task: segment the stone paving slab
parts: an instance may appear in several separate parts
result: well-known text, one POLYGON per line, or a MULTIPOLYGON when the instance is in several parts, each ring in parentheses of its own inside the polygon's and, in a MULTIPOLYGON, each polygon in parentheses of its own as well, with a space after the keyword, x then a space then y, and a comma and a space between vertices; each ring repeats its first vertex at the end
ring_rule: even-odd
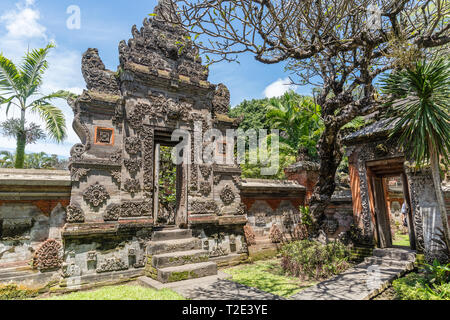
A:
POLYGON ((404 267, 384 265, 376 265, 368 263, 363 263, 356 266, 339 275, 304 290, 290 297, 293 300, 368 300, 375 296, 385 289, 392 281, 403 275, 407 271, 413 269, 413 262, 405 262, 404 267), (379 285, 375 287, 368 280, 375 279, 379 285), (372 272, 373 268, 378 271, 379 277, 374 277, 372 272))
POLYGON ((261 290, 233 282, 227 279, 232 276, 219 271, 218 275, 166 284, 163 284, 147 277, 141 277, 138 279, 139 283, 156 289, 169 288, 185 297, 185 298, 195 300, 285 300, 284 298, 265 292, 261 290))

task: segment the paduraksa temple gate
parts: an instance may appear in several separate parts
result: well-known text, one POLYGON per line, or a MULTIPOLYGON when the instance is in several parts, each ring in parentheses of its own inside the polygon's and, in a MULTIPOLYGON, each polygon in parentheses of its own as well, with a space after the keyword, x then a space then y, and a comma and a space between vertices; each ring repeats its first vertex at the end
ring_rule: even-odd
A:
MULTIPOLYGON (((224 85, 214 85, 208 82, 208 68, 203 65, 197 49, 188 41, 183 30, 164 21, 163 16, 174 14, 162 0, 155 9, 155 15, 149 20, 145 19, 140 30, 133 25, 131 40, 119 44, 120 63, 117 73, 106 69, 96 49, 90 49, 83 55, 82 70, 88 90, 71 103, 75 116, 73 126, 81 141, 72 148, 70 162, 72 185, 70 204, 67 208, 67 223, 63 231, 64 247, 64 272, 67 277, 122 271, 126 274, 145 266, 147 275, 164 282, 215 274, 218 265, 209 258, 229 256, 235 259, 247 251, 242 228, 247 221, 239 193, 240 171, 238 164, 223 165, 194 162, 198 158, 192 142, 189 153, 182 155, 184 162, 175 167, 174 186, 176 201, 170 217, 160 218, 161 148, 175 146, 180 141, 172 141, 172 133, 178 129, 189 133, 193 140, 195 129, 201 134, 212 128, 219 129, 225 137, 225 130, 238 127, 236 120, 228 117, 230 93, 224 85)), ((220 152, 225 156, 227 147, 223 143, 220 152)))

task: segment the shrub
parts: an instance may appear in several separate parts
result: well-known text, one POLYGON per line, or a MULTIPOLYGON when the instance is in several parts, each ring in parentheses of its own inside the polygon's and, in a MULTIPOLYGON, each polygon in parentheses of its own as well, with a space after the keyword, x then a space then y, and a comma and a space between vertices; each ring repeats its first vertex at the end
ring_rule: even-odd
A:
POLYGON ((322 244, 315 241, 305 240, 292 242, 284 245, 281 249, 282 262, 281 262, 283 270, 289 274, 306 279, 312 279, 321 280, 340 273, 347 269, 350 265, 349 261, 350 253, 346 246, 339 242, 333 242, 326 244, 322 244))
POLYGON ((396 280, 393 283, 393 287, 395 291, 397 299, 406 300, 450 300, 450 283, 435 284, 431 284, 428 277, 426 275, 417 273, 410 273, 404 277, 396 280))
POLYGON ((27 288, 27 287, 15 284, 9 284, 5 285, 0 285, 0 300, 18 300, 30 298, 34 297, 38 295, 38 290, 35 290, 27 288))

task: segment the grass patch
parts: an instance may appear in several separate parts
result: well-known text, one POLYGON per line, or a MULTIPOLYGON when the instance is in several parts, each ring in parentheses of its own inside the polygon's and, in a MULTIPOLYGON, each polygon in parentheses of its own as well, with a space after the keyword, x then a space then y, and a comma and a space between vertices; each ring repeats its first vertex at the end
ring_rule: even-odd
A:
POLYGON ((450 283, 434 284, 429 283, 428 279, 422 274, 418 273, 409 273, 405 277, 398 279, 393 282, 393 287, 395 291, 397 299, 404 300, 450 300, 450 283))
POLYGON ((89 291, 85 291, 75 292, 58 296, 53 296, 42 300, 185 300, 185 298, 172 290, 167 289, 157 290, 134 285, 121 285, 119 286, 111 286, 89 291))
POLYGON ((252 264, 248 265, 234 267, 223 270, 225 272, 232 275, 232 281, 251 287, 257 288, 264 291, 283 297, 288 297, 297 293, 302 290, 315 284, 315 282, 307 281, 300 281, 299 278, 287 276, 284 273, 281 267, 279 259, 270 259, 272 260, 258 261, 252 264))
POLYGON ((403 234, 399 232, 396 232, 395 236, 395 240, 393 240, 392 244, 396 246, 403 246, 408 247, 410 246, 409 235, 407 234, 403 234))

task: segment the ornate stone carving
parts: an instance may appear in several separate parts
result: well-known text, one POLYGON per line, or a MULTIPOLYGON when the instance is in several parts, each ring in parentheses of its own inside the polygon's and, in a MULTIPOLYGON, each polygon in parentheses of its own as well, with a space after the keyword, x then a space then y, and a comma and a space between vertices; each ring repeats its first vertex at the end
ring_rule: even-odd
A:
POLYGON ((62 247, 61 243, 53 239, 49 239, 40 245, 36 251, 33 258, 33 267, 34 267, 41 271, 47 271, 51 270, 58 269, 62 266, 62 247))
POLYGON ((331 235, 335 233, 338 230, 339 226, 339 222, 336 218, 332 217, 326 217, 323 221, 321 226, 324 231, 328 234, 331 235))
POLYGON ((131 175, 134 175, 141 170, 142 162, 142 160, 140 159, 125 159, 124 162, 124 164, 127 169, 131 175))
POLYGON ((82 179, 86 177, 90 171, 90 169, 82 168, 76 168, 72 167, 71 170, 71 177, 72 181, 74 181, 78 182, 82 179))
POLYGON ((218 185, 220 183, 221 179, 221 175, 215 175, 214 178, 214 185, 218 185))
POLYGON ((119 258, 109 258, 102 262, 98 268, 96 270, 97 273, 101 273, 115 271, 126 270, 128 269, 128 265, 123 261, 119 258))
POLYGON ((84 154, 86 150, 85 145, 81 144, 75 144, 71 149, 70 153, 71 157, 71 161, 78 161, 82 159, 84 154))
POLYGON ((211 184, 208 182, 201 182, 200 184, 200 188, 199 190, 200 194, 204 196, 204 197, 208 197, 210 194, 212 190, 211 184))
POLYGON ((213 168, 209 165, 208 165, 202 164, 204 165, 199 165, 199 168, 202 175, 205 180, 208 180, 210 175, 211 175, 212 169, 213 168))
POLYGON ((283 238, 283 235, 279 228, 275 223, 271 228, 269 233, 269 237, 272 243, 278 243, 282 242, 283 238))
POLYGON ((143 187, 144 195, 148 198, 152 198, 153 194, 153 182, 154 176, 153 167, 154 137, 154 130, 148 127, 144 127, 140 132, 140 136, 144 143, 143 160, 144 160, 143 169, 144 173, 143 174, 143 187))
POLYGON ((106 188, 97 182, 93 185, 92 185, 85 190, 83 194, 83 198, 92 206, 94 207, 98 207, 104 203, 109 197, 109 193, 107 192, 106 188))
POLYGON ((117 150, 117 151, 111 154, 110 157, 111 162, 113 162, 115 164, 120 164, 122 157, 122 152, 121 150, 117 150))
POLYGON ((226 185, 222 190, 220 194, 220 197, 222 201, 225 205, 230 205, 234 201, 236 197, 232 189, 229 185, 226 185))
POLYGON ((150 216, 152 213, 152 203, 151 201, 141 202, 133 202, 130 201, 122 203, 120 216, 123 217, 135 217, 150 216))
POLYGON ((247 214, 248 210, 247 211, 247 206, 243 203, 241 202, 238 207, 236 211, 236 214, 239 215, 243 215, 247 214))
POLYGON ((251 226, 247 224, 248 225, 245 225, 243 229, 244 229, 244 234, 246 242, 246 243, 248 246, 256 244, 256 236, 251 226))
POLYGON ((121 181, 121 171, 119 170, 111 170, 110 173, 112 178, 120 185, 121 181))
POLYGON ((214 94, 213 101, 212 101, 214 112, 222 114, 228 114, 230 106, 230 93, 227 87, 223 84, 219 84, 216 88, 216 90, 214 94))
POLYGON ((102 61, 98 54, 98 50, 94 48, 90 48, 83 54, 82 61, 82 73, 84 78, 86 82, 87 89, 102 92, 109 94, 115 95, 119 95, 120 91, 118 81, 113 71, 106 70, 105 66, 102 61))
POLYGON ((106 210, 103 216, 104 221, 116 221, 119 219, 121 212, 121 205, 119 204, 110 204, 106 209, 106 210))
POLYGON ((139 192, 141 189, 140 181, 137 179, 127 179, 123 185, 124 190, 129 193, 133 195, 139 192))
POLYGON ((131 155, 136 155, 141 151, 142 147, 142 140, 137 137, 129 137, 125 139, 125 150, 131 155))
POLYGON ((191 209, 192 213, 197 214, 202 214, 215 213, 219 210, 218 209, 217 203, 213 200, 204 201, 198 200, 195 200, 191 201, 191 209))
POLYGON ((81 208, 77 205, 76 204, 72 204, 68 206, 67 207, 66 212, 67 210, 67 216, 66 221, 69 223, 82 223, 85 221, 85 217, 83 212, 81 208))

